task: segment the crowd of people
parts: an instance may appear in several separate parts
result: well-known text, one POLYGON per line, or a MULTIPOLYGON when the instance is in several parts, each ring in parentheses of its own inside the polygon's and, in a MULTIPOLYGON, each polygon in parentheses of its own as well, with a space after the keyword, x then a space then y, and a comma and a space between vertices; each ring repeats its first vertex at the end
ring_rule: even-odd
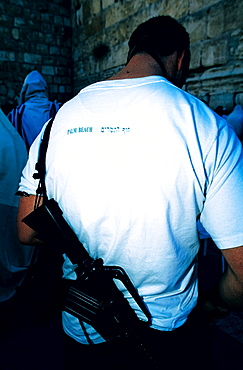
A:
MULTIPOLYGON (((199 305, 197 268, 201 239, 210 238, 222 254, 227 266, 219 282, 206 297, 212 305, 232 309, 243 310, 243 148, 243 108, 237 104, 229 115, 216 113, 200 100, 182 90, 189 72, 190 56, 190 38, 184 27, 170 16, 158 16, 141 23, 130 36, 127 64, 120 72, 106 80, 95 83, 87 87, 60 108, 60 104, 49 101, 46 82, 38 71, 33 71, 26 77, 20 95, 19 105, 6 116, 0 111, 2 160, 0 182, 1 231, 0 270, 0 303, 5 302, 12 298, 23 281, 32 262, 35 245, 42 245, 41 237, 21 220, 35 209, 39 180, 33 177, 41 143, 48 121, 54 116, 48 145, 45 182, 48 198, 58 202, 64 217, 93 259, 101 258, 106 266, 120 266, 125 270, 145 304, 151 316, 151 322, 147 323, 144 314, 136 304, 125 286, 117 284, 139 319, 137 338, 147 349, 143 351, 137 350, 129 336, 119 337, 106 341, 91 324, 68 312, 63 311, 63 328, 65 335, 65 370, 80 369, 80 359, 91 369, 96 369, 103 361, 108 369, 160 368, 167 367, 173 370, 184 366, 188 369, 210 369, 207 353, 207 333, 203 315, 203 303, 199 305), (166 355, 161 357, 161 348, 166 355)), ((77 280, 76 265, 64 254, 63 275, 65 279, 77 280)), ((42 196, 38 205, 43 203, 42 196)))

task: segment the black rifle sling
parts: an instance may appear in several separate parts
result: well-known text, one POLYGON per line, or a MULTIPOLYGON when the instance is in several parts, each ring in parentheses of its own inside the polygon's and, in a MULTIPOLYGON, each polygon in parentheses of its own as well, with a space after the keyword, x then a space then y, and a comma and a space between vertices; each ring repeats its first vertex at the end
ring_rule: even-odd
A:
POLYGON ((34 179, 39 179, 39 185, 36 192, 37 196, 42 194, 44 203, 48 200, 47 195, 45 183, 46 165, 46 155, 50 134, 51 129, 54 119, 54 117, 49 120, 49 121, 46 126, 42 140, 40 145, 39 152, 38 160, 35 168, 38 172, 33 174, 34 179))

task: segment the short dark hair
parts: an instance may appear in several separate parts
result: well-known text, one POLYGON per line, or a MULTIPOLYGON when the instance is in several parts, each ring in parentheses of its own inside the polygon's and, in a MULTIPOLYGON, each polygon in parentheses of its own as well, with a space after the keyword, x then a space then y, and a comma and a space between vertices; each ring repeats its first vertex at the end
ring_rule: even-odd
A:
POLYGON ((136 28, 132 34, 128 43, 129 49, 128 58, 128 62, 131 58, 131 57, 140 52, 146 52, 153 55, 154 52, 158 53, 161 57, 172 55, 176 50, 180 55, 184 49, 189 52, 190 44, 190 40, 189 35, 184 27, 176 20, 170 16, 157 16, 150 19, 142 23, 136 28))

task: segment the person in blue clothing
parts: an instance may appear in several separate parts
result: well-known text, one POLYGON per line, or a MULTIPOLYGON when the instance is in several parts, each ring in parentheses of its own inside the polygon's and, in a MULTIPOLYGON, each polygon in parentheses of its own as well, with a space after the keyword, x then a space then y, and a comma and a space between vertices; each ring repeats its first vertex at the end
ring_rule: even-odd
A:
POLYGON ((19 105, 8 114, 8 118, 12 123, 24 140, 28 151, 35 138, 40 132, 43 126, 48 119, 54 117, 60 106, 58 103, 49 101, 48 96, 48 87, 46 82, 42 75, 37 71, 32 71, 25 78, 20 94, 19 105))
POLYGON ((22 139, 4 114, 0 108, 0 153, 1 157, 0 172, 0 309, 4 303, 14 297, 18 288, 22 283, 25 277, 32 258, 33 250, 33 246, 24 246, 19 242, 17 233, 16 222, 17 212, 19 199, 15 194, 17 190, 22 170, 26 164, 27 158, 27 151, 24 143, 22 139))

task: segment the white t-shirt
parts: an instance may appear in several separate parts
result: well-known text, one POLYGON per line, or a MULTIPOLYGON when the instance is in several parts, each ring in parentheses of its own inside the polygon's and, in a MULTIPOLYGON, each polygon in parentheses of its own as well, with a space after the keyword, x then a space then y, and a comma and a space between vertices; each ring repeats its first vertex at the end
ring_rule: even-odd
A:
MULTIPOLYGON (((63 211, 64 216, 93 258, 102 258, 105 265, 117 265, 123 267, 145 301, 153 317, 152 327, 161 330, 170 331, 182 325, 197 302, 196 257, 199 245, 196 221, 200 213, 202 224, 220 249, 243 245, 243 177, 243 158, 242 147, 232 128, 202 102, 159 76, 151 76, 144 78, 105 81, 96 83, 84 89, 60 109, 52 127, 47 157, 47 173, 46 180, 48 197, 56 200, 63 211)), ((38 153, 40 136, 31 148, 29 163, 23 173, 20 190, 34 194, 38 183, 32 177, 38 153)), ((78 341, 87 343, 77 319, 64 312, 63 319, 64 331, 78 341)), ((103 340, 92 328, 86 325, 93 341, 97 343, 103 340)), ((130 302, 140 318, 145 318, 137 306, 130 302)), ((64 274, 68 275, 68 260, 66 262, 64 274)), ((121 287, 126 297, 128 292, 121 287)))

